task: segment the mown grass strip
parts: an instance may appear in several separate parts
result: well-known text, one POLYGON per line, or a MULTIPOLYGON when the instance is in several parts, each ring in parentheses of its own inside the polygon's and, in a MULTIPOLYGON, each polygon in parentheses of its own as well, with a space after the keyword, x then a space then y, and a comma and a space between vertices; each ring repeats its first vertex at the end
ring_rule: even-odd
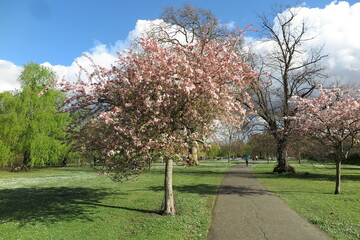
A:
POLYGON ((263 184, 311 222, 321 228, 335 239, 344 240, 351 240, 360 239, 360 166, 344 165, 342 172, 342 192, 339 196, 333 194, 335 186, 335 166, 326 166, 319 164, 316 165, 291 163, 297 170, 297 174, 273 174, 274 163, 258 163, 253 165, 253 173, 263 184))
POLYGON ((227 171, 230 165, 223 162, 202 162, 201 166, 193 167, 174 166, 174 185, 178 214, 174 216, 163 216, 159 215, 163 202, 163 166, 157 166, 134 180, 121 183, 114 183, 106 176, 98 175, 89 168, 84 167, 80 168, 72 167, 34 170, 26 173, 11 173, 0 170, 0 239, 12 240, 35 239, 155 239, 205 239, 211 222, 211 215, 217 189, 222 177, 227 171))

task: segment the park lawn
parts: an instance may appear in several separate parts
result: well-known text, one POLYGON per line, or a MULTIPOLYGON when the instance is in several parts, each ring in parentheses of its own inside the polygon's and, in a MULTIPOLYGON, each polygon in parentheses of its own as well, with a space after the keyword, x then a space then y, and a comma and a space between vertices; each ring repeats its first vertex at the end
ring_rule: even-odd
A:
POLYGON ((0 239, 8 240, 35 239, 93 239, 156 239, 160 240, 175 239, 205 239, 211 223, 211 215, 217 189, 223 176, 231 165, 223 162, 202 162, 201 166, 193 167, 174 166, 174 186, 177 212, 177 216, 161 216, 158 212, 162 209, 163 199, 163 166, 155 166, 148 172, 133 180, 121 183, 112 182, 107 176, 97 174, 91 169, 87 167, 76 167, 37 169, 23 173, 12 173, 0 170, 0 239))
POLYGON ((322 229, 335 239, 348 240, 360 239, 360 166, 343 165, 342 172, 341 195, 334 195, 335 185, 335 167, 330 165, 325 166, 321 164, 313 165, 307 163, 300 165, 296 163, 291 163, 295 168, 298 174, 273 174, 271 172, 274 167, 274 163, 259 163, 253 165, 253 174, 270 190, 286 202, 299 213, 305 217, 312 223, 322 229))

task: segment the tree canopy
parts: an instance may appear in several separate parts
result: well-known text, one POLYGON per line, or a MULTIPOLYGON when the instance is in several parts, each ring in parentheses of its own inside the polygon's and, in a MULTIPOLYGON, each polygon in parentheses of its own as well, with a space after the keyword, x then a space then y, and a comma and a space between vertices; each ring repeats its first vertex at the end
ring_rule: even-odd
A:
POLYGON ((1 162, 4 165, 17 165, 16 160, 22 159, 21 168, 25 169, 29 166, 43 166, 47 164, 53 164, 61 162, 67 151, 67 144, 65 144, 66 131, 66 127, 69 122, 69 115, 66 113, 57 113, 58 107, 65 99, 64 94, 60 91, 52 88, 42 92, 50 84, 54 81, 56 74, 48 68, 39 65, 35 63, 30 63, 25 65, 19 80, 22 86, 22 90, 15 92, 5 92, 0 95, 0 122, 2 129, 0 136, 0 151, 3 152, 1 162))
POLYGON ((318 140, 323 144, 329 146, 334 150, 336 158, 335 160, 337 167, 337 177, 335 194, 340 194, 340 172, 341 162, 347 158, 349 152, 360 140, 360 90, 342 90, 334 86, 330 89, 324 89, 321 85, 318 89, 319 95, 316 97, 307 99, 299 97, 295 97, 293 102, 296 106, 297 112, 294 117, 290 117, 294 122, 296 129, 309 135, 318 140))
POLYGON ((199 139, 213 128, 215 119, 239 124, 244 119, 246 112, 241 102, 249 102, 249 97, 244 90, 250 83, 256 74, 248 66, 241 62, 239 56, 232 51, 230 44, 214 42, 207 44, 204 48, 200 48, 198 44, 185 45, 176 44, 167 48, 160 47, 157 41, 149 39, 143 39, 141 43, 143 48, 141 52, 128 51, 126 55, 120 55, 116 66, 108 70, 94 65, 94 71, 86 82, 81 80, 74 84, 68 82, 64 83, 64 91, 68 91, 70 97, 67 101, 69 105, 68 111, 75 113, 82 111, 82 126, 77 135, 83 142, 83 151, 91 154, 95 151, 100 151, 109 170, 115 170, 115 176, 125 176, 135 172, 154 156, 162 157, 170 168, 173 160, 181 160, 188 152, 189 143, 199 139))

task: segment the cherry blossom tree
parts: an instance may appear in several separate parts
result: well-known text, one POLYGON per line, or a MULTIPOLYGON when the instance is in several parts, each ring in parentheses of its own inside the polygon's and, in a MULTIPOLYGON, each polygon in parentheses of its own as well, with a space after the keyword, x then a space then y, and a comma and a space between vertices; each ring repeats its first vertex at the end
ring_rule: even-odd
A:
MULTIPOLYGON (((244 41, 242 35, 245 31, 238 28, 230 27, 226 24, 222 24, 218 18, 211 11, 192 5, 185 2, 181 8, 169 6, 164 8, 159 20, 155 21, 146 28, 139 37, 134 39, 131 46, 135 49, 139 46, 139 40, 143 37, 155 39, 159 42, 160 46, 170 46, 173 44, 182 44, 184 45, 198 43, 198 47, 202 47, 213 41, 233 41, 234 47, 236 46, 239 53, 244 48, 244 41)), ((199 165, 198 156, 198 148, 205 144, 204 139, 196 139, 198 140, 189 144, 189 150, 187 163, 191 165, 199 165)), ((251 31, 250 25, 244 28, 251 31)), ((243 58, 244 54, 239 54, 243 58)))
POLYGON ((295 122, 296 129, 308 134, 309 134, 317 139, 322 143, 329 146, 334 149, 336 156, 334 160, 336 164, 336 181, 335 194, 340 194, 341 170, 341 164, 348 156, 349 151, 359 142, 360 138, 360 90, 341 90, 340 88, 334 87, 330 89, 325 89, 320 86, 317 90, 319 91, 318 97, 305 99, 305 98, 296 97, 293 102, 297 108, 297 112, 295 116, 290 118, 296 121, 295 122))
POLYGON ((88 73, 88 81, 79 80, 75 83, 66 82, 62 83, 64 91, 68 92, 68 111, 74 114, 78 119, 75 136, 81 140, 83 152, 90 154, 94 152, 100 153, 103 163, 115 179, 120 179, 140 172, 150 159, 161 158, 165 163, 165 201, 164 214, 175 214, 174 200, 172 186, 172 167, 173 161, 180 161, 188 152, 189 144, 212 130, 215 120, 238 124, 243 121, 246 111, 241 103, 249 101, 249 97, 244 90, 254 78, 256 74, 253 70, 241 61, 239 56, 235 54, 230 44, 213 42, 209 43, 202 49, 196 44, 183 45, 177 44, 167 48, 162 48, 156 40, 145 39, 141 41, 142 48, 140 52, 128 51, 123 54, 119 54, 118 61, 110 70, 94 65, 93 73, 88 73))

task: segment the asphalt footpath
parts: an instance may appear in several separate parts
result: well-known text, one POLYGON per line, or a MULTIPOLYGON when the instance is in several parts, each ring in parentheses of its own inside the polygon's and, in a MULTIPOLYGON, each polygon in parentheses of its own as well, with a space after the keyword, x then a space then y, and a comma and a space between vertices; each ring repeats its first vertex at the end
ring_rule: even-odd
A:
POLYGON ((251 173, 251 168, 241 164, 232 167, 222 180, 213 212, 212 224, 208 236, 207 240, 309 240, 331 240, 331 238, 321 230, 312 224, 263 186, 251 173))

